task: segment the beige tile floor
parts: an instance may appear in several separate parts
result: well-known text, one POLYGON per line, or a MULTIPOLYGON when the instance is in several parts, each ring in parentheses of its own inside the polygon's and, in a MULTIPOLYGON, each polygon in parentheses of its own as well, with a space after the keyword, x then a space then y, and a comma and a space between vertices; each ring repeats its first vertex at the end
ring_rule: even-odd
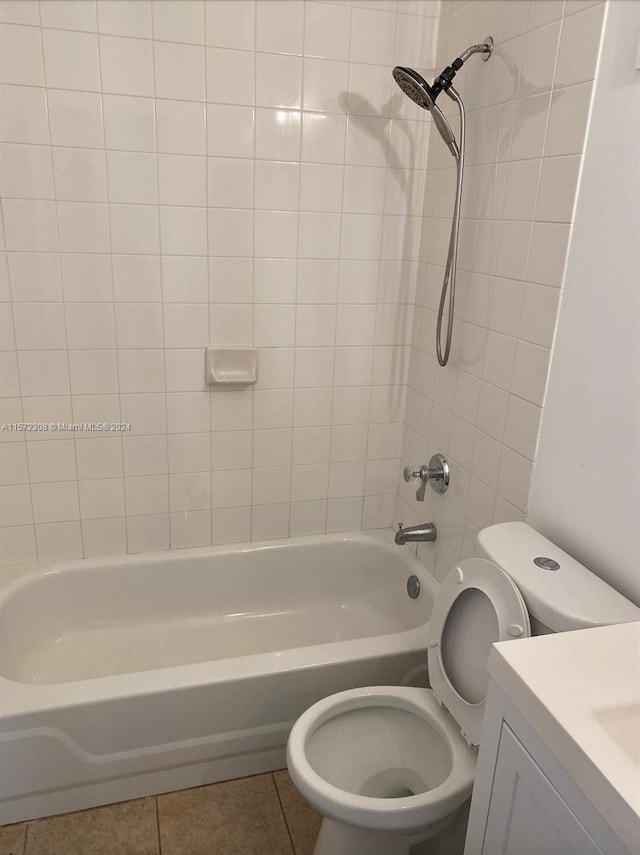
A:
POLYGON ((321 819, 297 792, 286 771, 286 770, 116 804, 0 828, 0 855, 312 855, 321 819))

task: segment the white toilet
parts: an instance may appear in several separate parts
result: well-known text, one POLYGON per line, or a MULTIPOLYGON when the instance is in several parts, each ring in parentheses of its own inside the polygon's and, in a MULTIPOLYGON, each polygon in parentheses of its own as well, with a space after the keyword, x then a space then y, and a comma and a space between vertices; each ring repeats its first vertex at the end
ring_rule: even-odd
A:
POLYGON ((415 844, 425 844, 416 851, 436 851, 445 831, 471 796, 488 682, 487 661, 492 643, 537 634, 639 620, 640 610, 584 567, 524 523, 513 522, 488 527, 479 533, 477 551, 485 556, 464 560, 449 573, 436 598, 426 640, 431 689, 399 687, 366 687, 338 693, 313 704, 296 722, 289 737, 287 756, 289 772, 300 793, 325 817, 313 855, 406 855, 415 844))

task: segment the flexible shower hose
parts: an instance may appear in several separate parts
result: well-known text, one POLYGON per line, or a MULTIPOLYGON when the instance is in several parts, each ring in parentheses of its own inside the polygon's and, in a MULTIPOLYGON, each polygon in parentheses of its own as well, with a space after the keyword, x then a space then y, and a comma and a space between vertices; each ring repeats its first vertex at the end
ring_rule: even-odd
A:
POLYGON ((436 332, 436 349, 439 366, 446 366, 450 355, 454 316, 459 232, 461 201, 464 170, 465 135, 465 115, 463 102, 455 89, 451 86, 446 93, 457 103, 460 115, 460 139, 458 147, 458 152, 455 156, 457 173, 456 182, 456 192, 449 245, 439 305, 436 332), (444 351, 442 347, 442 328, 448 294, 448 313, 444 351))

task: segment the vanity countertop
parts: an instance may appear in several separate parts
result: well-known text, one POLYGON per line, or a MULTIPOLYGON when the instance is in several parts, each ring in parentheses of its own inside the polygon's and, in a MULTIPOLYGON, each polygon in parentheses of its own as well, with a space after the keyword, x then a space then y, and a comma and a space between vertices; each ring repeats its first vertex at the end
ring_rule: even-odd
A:
POLYGON ((489 659, 489 672, 521 714, 526 718, 574 779, 599 812, 626 845, 635 853, 640 842, 640 621, 540 636, 495 644, 489 659))

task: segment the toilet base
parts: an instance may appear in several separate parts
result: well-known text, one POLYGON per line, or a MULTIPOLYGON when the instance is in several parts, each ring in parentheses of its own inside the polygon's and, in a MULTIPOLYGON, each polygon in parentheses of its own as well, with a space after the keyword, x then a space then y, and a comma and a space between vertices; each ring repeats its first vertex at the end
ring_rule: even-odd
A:
POLYGON ((438 853, 438 838, 449 826, 458 813, 448 816, 418 833, 412 834, 404 834, 397 832, 374 831, 324 818, 314 850, 314 855, 414 855, 417 851, 424 855, 430 855, 430 851, 438 853), (434 842, 432 851, 428 844, 429 840, 434 842))

